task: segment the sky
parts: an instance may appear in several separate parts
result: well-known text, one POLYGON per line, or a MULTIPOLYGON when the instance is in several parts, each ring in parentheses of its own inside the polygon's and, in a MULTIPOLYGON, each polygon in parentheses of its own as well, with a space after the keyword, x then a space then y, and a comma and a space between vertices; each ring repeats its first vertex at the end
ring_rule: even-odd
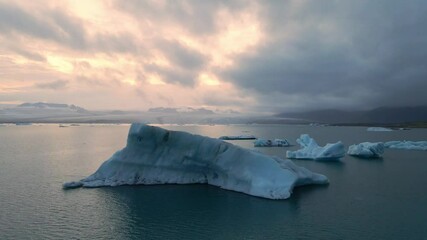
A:
POLYGON ((17 104, 25 102, 49 102, 75 104, 91 110, 145 110, 156 107, 192 107, 245 112, 274 112, 325 109, 370 109, 382 106, 410 106, 427 105, 427 2, 423 0, 380 0, 334 1, 330 0, 260 1, 231 0, 205 1, 185 1, 93 0, 89 1, 23 0, 8 1, 0 0, 0 104, 17 104))

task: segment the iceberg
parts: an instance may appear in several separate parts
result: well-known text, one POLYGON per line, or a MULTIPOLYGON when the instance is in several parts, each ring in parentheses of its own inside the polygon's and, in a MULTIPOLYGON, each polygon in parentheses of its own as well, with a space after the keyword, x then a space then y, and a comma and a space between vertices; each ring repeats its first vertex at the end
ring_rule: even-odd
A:
POLYGON ((240 135, 238 136, 223 136, 219 137, 219 139, 224 140, 252 140, 256 139, 256 137, 252 135, 240 135))
POLYGON ((286 154, 287 158, 294 159, 307 159, 323 161, 329 161, 338 160, 343 157, 344 157, 345 153, 344 146, 342 142, 333 143, 333 144, 329 143, 323 147, 320 147, 313 138, 312 138, 307 134, 302 134, 296 141, 301 147, 301 149, 294 151, 287 151, 286 154))
POLYGON ((389 128, 379 127, 371 127, 367 128, 367 131, 384 132, 393 131, 393 130, 389 128))
POLYGON ((29 126, 33 124, 29 122, 28 122, 18 122, 14 124, 17 126, 29 126))
POLYGON ((385 148, 399 149, 412 150, 427 150, 427 141, 390 141, 385 143, 384 144, 385 148))
POLYGON ((284 199, 289 198, 294 187, 309 184, 325 184, 329 182, 326 176, 312 172, 295 164, 291 161, 265 155, 261 153, 242 148, 220 140, 178 131, 171 131, 157 127, 133 123, 129 131, 126 147, 118 151, 109 159, 103 163, 95 173, 79 181, 64 183, 63 188, 94 187, 145 184, 189 184, 202 183, 255 196, 272 199, 284 199))
POLYGON ((291 145, 287 139, 276 139, 272 140, 260 139, 256 139, 258 140, 254 141, 254 147, 286 147, 291 146, 291 145))
POLYGON ((369 142, 363 142, 363 143, 351 145, 348 150, 347 154, 349 155, 358 157, 363 158, 380 158, 384 152, 384 143, 380 142, 373 143, 369 142))

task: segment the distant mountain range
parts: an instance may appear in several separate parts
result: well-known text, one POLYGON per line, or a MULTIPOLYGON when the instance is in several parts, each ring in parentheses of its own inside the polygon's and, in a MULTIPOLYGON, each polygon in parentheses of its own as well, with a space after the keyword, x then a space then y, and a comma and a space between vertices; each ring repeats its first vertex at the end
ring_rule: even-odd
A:
POLYGON ((157 124, 250 124, 254 123, 263 124, 303 124, 316 123, 342 125, 400 125, 422 127, 427 126, 427 106, 411 107, 383 107, 365 111, 346 111, 333 109, 301 112, 287 112, 271 115, 247 114, 237 112, 232 110, 222 111, 217 110, 213 111, 205 108, 195 108, 187 107, 177 108, 161 107, 151 108, 146 111, 124 111, 120 110, 98 111, 93 111, 71 104, 35 102, 37 103, 25 103, 12 107, 0 109, 0 123, 122 123, 141 122, 157 124), (407 123, 412 123, 409 125, 405 125, 407 123))
POLYGON ((335 124, 359 124, 378 123, 383 124, 404 123, 423 122, 427 122, 427 106, 419 106, 415 107, 382 107, 364 111, 347 111, 331 109, 302 112, 285 112, 275 115, 276 117, 285 118, 289 118, 302 121, 303 122, 313 122, 335 124))
POLYGON ((204 108, 193 108, 189 107, 175 108, 163 107, 151 108, 147 111, 124 111, 120 110, 92 111, 86 109, 72 104, 52 103, 37 102, 35 103, 25 103, 12 107, 0 109, 0 123, 122 123, 141 122, 157 124, 221 124, 244 123, 251 122, 252 117, 232 110, 220 111, 214 111, 204 108))
POLYGON ((17 106, 16 107, 16 108, 20 108, 43 109, 65 110, 69 110, 72 111, 85 113, 88 112, 87 110, 81 107, 71 104, 72 105, 57 103, 51 103, 38 102, 34 103, 24 103, 17 106))

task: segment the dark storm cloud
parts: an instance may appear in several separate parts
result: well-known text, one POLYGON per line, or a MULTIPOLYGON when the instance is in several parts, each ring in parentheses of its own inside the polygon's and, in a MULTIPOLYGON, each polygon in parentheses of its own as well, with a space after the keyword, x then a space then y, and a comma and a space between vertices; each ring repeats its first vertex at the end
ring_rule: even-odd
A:
POLYGON ((18 7, 0 2, 0 30, 4 33, 9 33, 15 31, 24 32, 29 35, 41 38, 47 38, 51 37, 53 38, 57 37, 57 33, 50 28, 46 22, 41 21, 18 7))
POLYGON ((165 82, 174 84, 178 84, 186 86, 190 86, 194 85, 196 79, 198 74, 196 71, 193 71, 180 68, 172 67, 174 68, 160 66, 156 65, 146 65, 145 68, 149 73, 155 73, 161 76, 162 80, 165 82))
POLYGON ((168 60, 172 62, 172 65, 176 66, 183 69, 196 70, 200 69, 204 65, 207 60, 205 56, 198 52, 183 45, 178 42, 166 41, 159 41, 156 46, 167 56, 168 60))
POLYGON ((46 89, 50 89, 54 90, 63 89, 67 87, 68 81, 64 80, 58 80, 54 81, 41 83, 38 83, 34 85, 37 88, 46 89))
POLYGON ((240 86, 264 94, 272 92, 280 93, 287 100, 291 95, 293 99, 313 98, 314 102, 306 105, 307 108, 320 107, 329 108, 323 104, 331 104, 335 107, 341 107, 340 102, 345 102, 345 106, 362 107, 373 107, 385 105, 416 105, 427 104, 427 95, 423 89, 427 89, 427 69, 425 65, 427 61, 427 3, 420 1, 376 1, 328 2, 323 6, 324 1, 311 1, 297 7, 281 3, 273 2, 263 8, 264 24, 267 34, 271 36, 269 43, 258 48, 255 54, 239 56, 234 67, 223 72, 222 76, 240 86), (331 98, 335 99, 333 104, 324 99, 331 98))
POLYGON ((81 24, 78 20, 71 17, 62 12, 52 11, 47 11, 40 16, 38 16, 34 13, 29 12, 10 4, 0 3, 0 30, 5 33, 11 34, 18 33, 23 33, 33 37, 50 40, 58 42, 66 43, 75 48, 83 48, 86 43, 84 38, 85 34, 81 24))
POLYGON ((90 44, 89 48, 95 51, 118 53, 131 53, 133 54, 137 53, 142 54, 146 54, 145 48, 143 43, 136 43, 133 39, 135 38, 131 34, 127 33, 121 33, 120 35, 106 34, 98 34, 94 40, 90 41, 90 44))
POLYGON ((144 66, 144 69, 151 73, 156 73, 160 75, 165 82, 179 84, 187 86, 192 86, 195 82, 199 71, 202 70, 208 60, 208 57, 178 42, 174 41, 169 41, 161 39, 156 42, 156 47, 158 47, 168 60, 171 66, 166 67, 153 64, 147 65, 144 66))

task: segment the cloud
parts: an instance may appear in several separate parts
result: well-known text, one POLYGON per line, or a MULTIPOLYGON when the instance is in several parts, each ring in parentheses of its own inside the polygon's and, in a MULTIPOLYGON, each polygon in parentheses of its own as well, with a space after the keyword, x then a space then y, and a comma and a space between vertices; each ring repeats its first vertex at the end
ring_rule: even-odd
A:
POLYGON ((237 0, 231 1, 222 0, 216 1, 190 1, 186 0, 180 1, 146 1, 132 0, 124 1, 116 0, 114 3, 116 8, 122 11, 125 11, 140 20, 142 15, 144 18, 161 26, 168 25, 177 25, 183 27, 188 31, 199 35, 203 35, 215 33, 218 29, 216 14, 223 9, 227 9, 232 11, 245 8, 247 1, 241 1, 237 0))
MULTIPOLYGON (((427 68, 423 67, 427 59, 427 29, 421 26, 427 22, 427 4, 420 1, 378 1, 336 2, 326 7, 317 7, 319 3, 310 1, 295 4, 291 13, 280 3, 269 5, 263 10, 265 23, 271 31, 269 42, 252 53, 238 56, 233 67, 222 72, 220 76, 243 88, 250 89, 263 96, 275 92, 291 102, 284 102, 285 108, 306 101, 305 108, 354 107, 361 108, 369 108, 384 105, 400 105, 427 104, 427 94, 421 94, 419 89, 427 89, 427 68), (410 98, 407 93, 414 93, 410 98), (281 22, 277 19, 281 15, 281 22), (307 98, 314 100, 307 102, 307 98)), ((267 100, 264 96, 259 100, 267 100)))
POLYGON ((199 52, 184 45, 178 42, 174 42, 161 39, 157 44, 162 54, 164 54, 168 62, 167 65, 152 64, 148 64, 144 65, 144 69, 150 74, 157 74, 161 77, 164 82, 176 84, 180 84, 186 86, 194 86, 196 80, 200 72, 205 66, 206 62, 208 61, 207 56, 205 56, 199 52))
POLYGON ((131 35, 125 32, 120 33, 120 35, 112 33, 96 33, 86 29, 87 23, 82 19, 65 10, 58 8, 51 8, 31 9, 31 11, 17 5, 2 3, 0 1, 0 30, 12 37, 16 37, 20 34, 44 40, 48 40, 75 50, 84 51, 102 52, 106 53, 113 52, 131 52, 135 53, 139 50, 131 35))
POLYGON ((140 43, 139 46, 133 39, 135 38, 131 34, 127 33, 121 33, 119 34, 97 34, 91 42, 89 42, 90 46, 88 48, 96 52, 113 53, 127 53, 136 54, 147 53, 144 45, 140 43))
POLYGON ((167 57, 168 60, 171 61, 171 64, 182 69, 196 70, 200 70, 207 61, 206 56, 197 51, 186 46, 178 42, 163 40, 165 41, 160 41, 157 45, 167 57))
POLYGON ((23 33, 29 36, 45 39, 68 44, 69 46, 81 49, 84 49, 86 44, 85 35, 86 35, 81 22, 65 13, 55 10, 50 11, 46 10, 43 12, 30 12, 18 7, 18 6, 2 3, 0 3, 0 30, 6 33, 11 34, 23 33))
POLYGON ((90 105, 105 108, 123 105, 136 108, 169 105, 200 107, 205 106, 226 108, 231 106, 250 111, 273 111, 324 108, 373 108, 379 106, 427 105, 427 67, 427 27, 427 3, 421 0, 335 1, 298 0, 257 2, 248 0, 216 1, 143 1, 133 0, 91 1, 83 3, 65 0, 59 4, 55 1, 46 0, 36 4, 22 0, 11 2, 0 1, 0 61, 3 65, 1 90, 12 99, 12 90, 21 94, 13 97, 47 100, 50 96, 57 103, 59 96, 53 96, 52 88, 69 102, 74 99, 84 106, 85 98, 90 105), (57 81, 43 82, 47 79, 62 79, 57 81), (103 100, 95 103, 91 98, 103 100))
POLYGON ((46 60, 46 58, 42 55, 38 53, 30 51, 25 50, 27 49, 16 47, 17 46, 9 48, 9 50, 10 50, 17 54, 26 58, 30 60, 41 62, 45 62, 46 60))
POLYGON ((196 71, 187 70, 187 69, 173 67, 169 67, 154 65, 146 65, 145 68, 150 74, 154 73, 159 75, 160 76, 162 81, 164 82, 183 85, 184 86, 193 86, 198 74, 196 71))
POLYGON ((29 35, 42 38, 56 37, 57 33, 50 28, 48 23, 41 20, 31 15, 17 6, 7 4, 0 2, 0 30, 5 33, 18 32, 23 32, 29 35))
POLYGON ((34 85, 37 88, 46 89, 50 89, 54 90, 63 89, 67 87, 68 81, 64 80, 58 80, 54 81, 41 83, 38 83, 34 85))

